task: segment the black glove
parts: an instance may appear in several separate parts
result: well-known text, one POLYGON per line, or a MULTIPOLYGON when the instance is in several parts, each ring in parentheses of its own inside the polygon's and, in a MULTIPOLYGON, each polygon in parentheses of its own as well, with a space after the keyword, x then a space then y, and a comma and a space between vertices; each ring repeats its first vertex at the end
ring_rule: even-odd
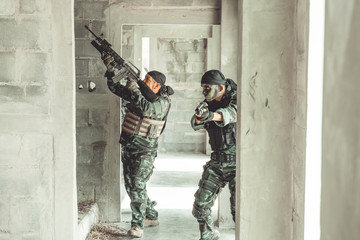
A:
POLYGON ((198 116, 197 118, 198 120, 203 123, 207 122, 212 121, 212 120, 214 117, 214 113, 208 110, 208 107, 199 118, 198 116))

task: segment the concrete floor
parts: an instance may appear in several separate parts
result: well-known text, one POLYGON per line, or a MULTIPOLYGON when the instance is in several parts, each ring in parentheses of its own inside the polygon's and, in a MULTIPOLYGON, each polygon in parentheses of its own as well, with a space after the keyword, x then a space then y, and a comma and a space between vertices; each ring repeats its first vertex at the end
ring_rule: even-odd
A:
MULTIPOLYGON (((192 207, 194 199, 194 194, 197 189, 197 185, 202 174, 203 166, 210 158, 204 154, 166 153, 159 153, 155 163, 155 167, 153 175, 147 185, 148 194, 151 199, 157 202, 156 208, 159 212, 159 217, 160 225, 156 227, 145 228, 142 240, 195 240, 200 238, 197 221, 192 215, 192 207)), ((123 221, 119 224, 122 228, 129 229, 130 227, 131 213, 129 207, 130 200, 126 197, 123 203, 122 216, 123 221)), ((219 229, 222 240, 235 240, 235 229, 219 229)), ((212 209, 213 213, 212 215, 215 221, 217 214, 217 201, 212 209)), ((127 239, 122 237, 116 240, 127 239)))

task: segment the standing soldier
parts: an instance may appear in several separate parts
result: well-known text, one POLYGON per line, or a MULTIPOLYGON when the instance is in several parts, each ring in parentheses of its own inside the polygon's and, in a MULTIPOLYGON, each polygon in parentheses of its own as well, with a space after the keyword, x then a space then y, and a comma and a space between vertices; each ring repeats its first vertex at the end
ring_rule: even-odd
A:
POLYGON ((126 105, 126 114, 122 126, 122 132, 120 138, 120 143, 122 146, 122 158, 125 187, 131 201, 130 205, 132 213, 131 229, 127 232, 131 237, 142 238, 144 225, 155 226, 159 224, 158 217, 158 213, 154 208, 154 204, 147 195, 146 184, 153 172, 153 166, 155 158, 157 154, 159 136, 163 132, 170 107, 170 100, 169 96, 174 93, 173 89, 165 84, 166 79, 165 75, 157 71, 151 71, 147 73, 144 80, 136 82, 132 79, 128 79, 126 86, 122 85, 118 82, 112 80, 116 77, 114 73, 114 68, 112 62, 115 60, 110 56, 103 56, 104 63, 107 68, 107 83, 110 91, 128 102, 126 105))
POLYGON ((211 207, 213 206, 217 196, 221 189, 228 183, 231 195, 230 200, 233 219, 235 222, 235 210, 236 156, 236 139, 237 101, 236 96, 237 92, 236 83, 230 79, 225 79, 224 75, 218 70, 211 70, 202 75, 201 84, 205 98, 204 103, 200 104, 191 120, 191 124, 194 130, 205 128, 209 135, 209 141, 212 151, 210 160, 204 166, 202 177, 199 183, 199 187, 195 194, 195 199, 192 214, 198 220, 201 238, 199 240, 218 240, 221 234, 215 229, 213 220, 211 217, 211 207))

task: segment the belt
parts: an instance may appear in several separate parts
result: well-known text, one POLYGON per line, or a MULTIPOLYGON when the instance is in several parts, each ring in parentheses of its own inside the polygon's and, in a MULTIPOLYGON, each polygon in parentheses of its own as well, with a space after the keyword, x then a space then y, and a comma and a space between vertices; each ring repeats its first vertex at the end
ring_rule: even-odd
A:
POLYGON ((211 160, 213 160, 221 162, 227 162, 236 161, 236 155, 231 155, 222 153, 218 153, 214 152, 212 153, 211 154, 211 160))

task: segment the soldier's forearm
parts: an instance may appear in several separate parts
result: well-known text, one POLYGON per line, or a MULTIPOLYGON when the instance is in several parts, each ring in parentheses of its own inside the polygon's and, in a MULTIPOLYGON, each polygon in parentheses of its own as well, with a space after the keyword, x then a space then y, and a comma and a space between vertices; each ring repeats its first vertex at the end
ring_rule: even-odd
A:
POLYGON ((201 123, 195 116, 195 124, 198 125, 201 123))
POLYGON ((215 121, 223 121, 223 117, 221 113, 215 112, 214 111, 214 116, 212 120, 215 121))

